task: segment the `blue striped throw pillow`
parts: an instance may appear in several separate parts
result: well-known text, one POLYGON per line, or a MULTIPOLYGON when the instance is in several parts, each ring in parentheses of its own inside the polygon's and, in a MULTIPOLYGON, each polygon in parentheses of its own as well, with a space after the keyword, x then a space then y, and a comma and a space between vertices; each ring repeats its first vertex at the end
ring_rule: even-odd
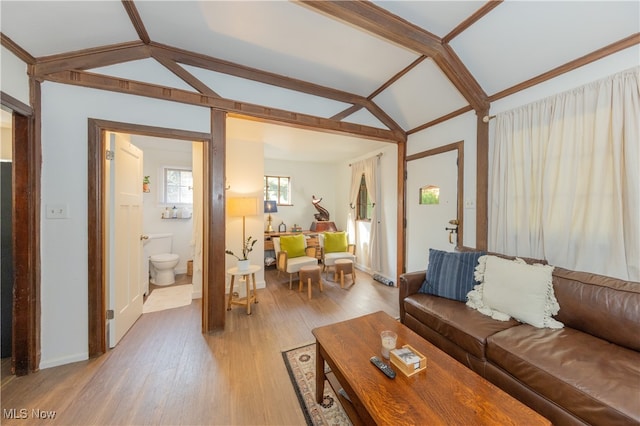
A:
POLYGON ((429 262, 426 275, 426 279, 419 290, 420 293, 424 293, 455 300, 466 302, 467 293, 473 289, 473 287, 479 283, 475 281, 474 274, 475 268, 478 263, 478 258, 487 254, 483 251, 463 252, 447 252, 434 249, 429 249, 429 262))

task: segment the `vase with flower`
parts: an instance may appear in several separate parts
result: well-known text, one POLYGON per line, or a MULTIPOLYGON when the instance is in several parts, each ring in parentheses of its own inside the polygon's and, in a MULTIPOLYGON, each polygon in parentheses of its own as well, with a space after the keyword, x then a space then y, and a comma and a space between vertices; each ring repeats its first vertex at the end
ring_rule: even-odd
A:
POLYGON ((249 269, 250 263, 248 257, 249 253, 253 250, 254 245, 258 241, 250 236, 243 242, 242 254, 241 256, 237 255, 230 250, 225 250, 226 254, 233 256, 238 260, 237 266, 239 271, 245 271, 249 269))

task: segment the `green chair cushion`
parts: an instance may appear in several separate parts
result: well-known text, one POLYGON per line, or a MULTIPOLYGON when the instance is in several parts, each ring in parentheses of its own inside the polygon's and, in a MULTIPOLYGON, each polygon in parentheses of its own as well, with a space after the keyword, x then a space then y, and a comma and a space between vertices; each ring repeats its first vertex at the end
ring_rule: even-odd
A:
POLYGON ((346 252, 348 248, 348 244, 346 232, 324 232, 324 249, 325 253, 346 252))
POLYGON ((282 251, 286 252, 289 258, 293 258, 307 255, 306 254, 305 247, 305 238, 303 234, 298 235, 286 236, 280 237, 280 246, 282 251))

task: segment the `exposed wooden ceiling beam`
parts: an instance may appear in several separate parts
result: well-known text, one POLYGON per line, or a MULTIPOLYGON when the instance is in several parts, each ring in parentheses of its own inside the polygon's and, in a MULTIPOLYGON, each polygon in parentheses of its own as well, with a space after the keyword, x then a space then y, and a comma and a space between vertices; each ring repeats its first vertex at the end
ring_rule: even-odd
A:
POLYGON ((450 41, 472 25, 486 15, 492 10, 503 2, 503 0, 490 0, 468 18, 462 22, 457 26, 448 34, 442 39, 443 43, 449 43, 450 41))
POLYGON ((259 70, 208 56, 165 45, 152 42, 152 48, 162 50, 164 56, 180 63, 255 81, 313 95, 327 98, 347 103, 355 103, 362 104, 364 98, 357 95, 299 80, 277 74, 259 70))
POLYGON ((3 33, 0 32, 0 45, 6 48, 20 59, 27 64, 32 65, 36 63, 36 59, 30 54, 25 50, 17 44, 10 38, 3 33))
POLYGON ((491 95, 488 99, 492 102, 503 98, 541 83, 578 68, 640 43, 640 33, 636 33, 602 48, 553 69, 516 85, 491 95))
POLYGON ((358 95, 296 79, 244 66, 215 58, 152 42, 152 48, 157 49, 162 49, 165 56, 179 63, 189 65, 235 76, 316 96, 361 106, 366 108, 391 130, 403 132, 399 125, 378 107, 366 98, 358 95))
POLYGON ((338 113, 331 117, 330 118, 334 120, 341 120, 362 109, 363 107, 360 105, 352 105, 352 106, 338 113))
POLYGON ((366 99, 372 99, 374 98, 397 81, 422 62, 428 57, 424 55, 422 55, 419 57, 409 65, 396 74, 377 89, 371 94, 366 99))
POLYGON ((122 3, 141 41, 146 44, 150 44, 151 40, 137 9, 133 1, 134 0, 122 0, 122 3))
POLYGON ((200 93, 215 97, 222 97, 204 83, 190 73, 174 61, 162 55, 160 50, 153 48, 151 53, 153 58, 172 72, 186 83, 190 85, 200 93))
POLYGON ((425 129, 436 125, 473 110, 472 106, 466 106, 464 107, 445 115, 407 131, 407 135, 410 135, 416 133, 425 129))
POLYGON ((43 77, 50 73, 54 73, 66 70, 84 70, 136 60, 150 58, 150 52, 149 47, 140 41, 124 43, 71 52, 69 53, 37 58, 34 73, 36 77, 43 77))
MULTIPOLYGON (((386 89, 420 63, 428 57, 422 55, 412 63, 399 72, 387 81, 366 98, 372 100, 376 96, 386 89)), ((354 105, 337 114, 330 118, 337 119, 343 119, 352 114, 356 112, 363 107, 359 105, 354 105)))
POLYGON ((454 85, 477 112, 488 107, 487 95, 452 50, 446 49, 440 38, 368 1, 330 1, 298 0, 299 3, 357 27, 421 54, 432 57, 454 85))
POLYGON ((441 42, 440 38, 373 4, 367 1, 332 1, 298 0, 299 4, 321 12, 331 17, 341 20, 400 45, 428 56, 436 55, 440 51, 441 42))
POLYGON ((480 86, 478 82, 473 78, 466 67, 450 46, 445 43, 441 53, 433 58, 436 63, 444 73, 470 104, 475 111, 485 111, 489 106, 488 96, 480 86))
POLYGON ((84 71, 60 71, 46 76, 49 81, 148 97, 218 109, 244 116, 248 116, 271 122, 287 124, 296 127, 319 130, 334 133, 344 134, 388 142, 406 142, 406 134, 402 131, 395 131, 333 120, 325 118, 242 102, 199 94, 183 90, 91 73, 84 71))

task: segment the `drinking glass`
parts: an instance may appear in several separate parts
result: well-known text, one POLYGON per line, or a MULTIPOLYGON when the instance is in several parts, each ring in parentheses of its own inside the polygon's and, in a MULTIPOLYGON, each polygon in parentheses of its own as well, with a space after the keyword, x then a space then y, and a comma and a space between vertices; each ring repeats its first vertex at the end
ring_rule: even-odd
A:
POLYGON ((392 331, 386 330, 381 332, 381 341, 382 347, 381 351, 382 355, 385 359, 390 359, 390 350, 395 349, 396 345, 397 338, 397 334, 392 331))

